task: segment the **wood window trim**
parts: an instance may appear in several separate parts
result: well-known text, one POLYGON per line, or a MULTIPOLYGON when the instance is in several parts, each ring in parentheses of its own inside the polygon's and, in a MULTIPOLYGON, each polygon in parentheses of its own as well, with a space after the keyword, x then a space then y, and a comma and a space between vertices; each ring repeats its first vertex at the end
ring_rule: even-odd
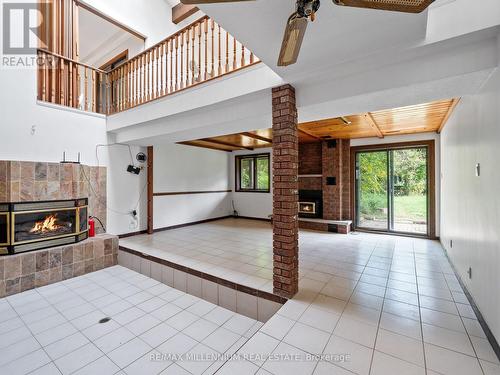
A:
MULTIPOLYGON (((351 210, 351 217, 353 224, 353 229, 356 229, 355 225, 356 221, 355 183, 356 167, 356 153, 360 151, 365 151, 385 149, 402 149, 416 147, 427 147, 428 151, 428 173, 429 195, 428 203, 429 221, 429 232, 427 236, 414 235, 414 237, 423 237, 432 239, 436 239, 436 180, 435 175, 436 167, 435 140, 424 140, 420 141, 412 141, 406 142, 388 143, 369 145, 355 146, 350 148, 350 168, 352 177, 350 182, 351 210)), ((386 234, 405 235, 403 234, 388 232, 382 232, 386 234)))
POLYGON ((236 155, 235 158, 235 192, 246 193, 270 193, 271 179, 271 162, 270 153, 258 153, 254 154, 236 155), (241 159, 253 159, 254 161, 253 166, 254 172, 254 189, 241 189, 241 176, 240 172, 241 166, 241 159), (269 178, 268 185, 267 189, 256 189, 257 177, 257 166, 256 159, 266 157, 268 161, 268 174, 269 178))

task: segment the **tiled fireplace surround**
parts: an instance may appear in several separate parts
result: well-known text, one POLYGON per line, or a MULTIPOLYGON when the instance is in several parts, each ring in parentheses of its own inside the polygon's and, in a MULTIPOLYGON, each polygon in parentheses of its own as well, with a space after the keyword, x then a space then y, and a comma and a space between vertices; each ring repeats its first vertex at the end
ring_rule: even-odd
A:
MULTIPOLYGON (((106 226, 106 167, 94 167, 77 164, 70 164, 22 161, 0 161, 0 202, 23 202, 74 199, 89 197, 89 214, 98 217, 106 226), (91 194, 89 180, 95 193, 91 194), (97 194, 102 199, 96 199, 95 194, 97 194)), ((106 234, 101 234, 97 236, 75 244, 51 248, 30 252, 4 256, 0 257, 0 297, 3 297, 77 276, 117 264, 118 237, 106 234)))

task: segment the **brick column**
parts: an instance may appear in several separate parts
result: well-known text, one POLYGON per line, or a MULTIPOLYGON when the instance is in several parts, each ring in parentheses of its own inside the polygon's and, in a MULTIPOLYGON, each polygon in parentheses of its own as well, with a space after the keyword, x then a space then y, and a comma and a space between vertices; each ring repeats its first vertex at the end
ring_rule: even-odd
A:
POLYGON ((283 297, 290 298, 297 293, 298 289, 298 144, 297 113, 294 88, 288 84, 272 89, 273 141, 273 254, 273 279, 274 293, 283 297))
POLYGON ((341 155, 340 150, 341 149, 340 140, 322 141, 322 163, 323 185, 323 218, 330 220, 340 220, 341 212, 341 195, 340 191, 341 181, 341 177, 339 171, 341 155), (331 181, 331 179, 335 179, 335 181, 331 181))

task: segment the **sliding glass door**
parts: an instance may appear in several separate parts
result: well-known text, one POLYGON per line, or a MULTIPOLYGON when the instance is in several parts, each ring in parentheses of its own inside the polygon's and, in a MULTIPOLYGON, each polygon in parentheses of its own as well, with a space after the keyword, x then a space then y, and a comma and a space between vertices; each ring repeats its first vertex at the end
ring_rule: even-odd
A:
POLYGON ((429 235, 429 151, 427 146, 419 147, 393 148, 359 151, 355 153, 356 170, 355 193, 356 191, 355 207, 356 227, 362 229, 420 235, 429 235))

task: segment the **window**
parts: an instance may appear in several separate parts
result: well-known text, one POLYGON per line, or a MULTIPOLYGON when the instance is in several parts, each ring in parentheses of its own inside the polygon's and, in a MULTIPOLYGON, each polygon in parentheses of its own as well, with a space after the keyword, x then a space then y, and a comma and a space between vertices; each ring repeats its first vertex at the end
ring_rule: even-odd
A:
POLYGON ((236 174, 236 191, 243 192, 270 192, 270 155, 268 154, 260 154, 236 156, 235 160, 236 174))

